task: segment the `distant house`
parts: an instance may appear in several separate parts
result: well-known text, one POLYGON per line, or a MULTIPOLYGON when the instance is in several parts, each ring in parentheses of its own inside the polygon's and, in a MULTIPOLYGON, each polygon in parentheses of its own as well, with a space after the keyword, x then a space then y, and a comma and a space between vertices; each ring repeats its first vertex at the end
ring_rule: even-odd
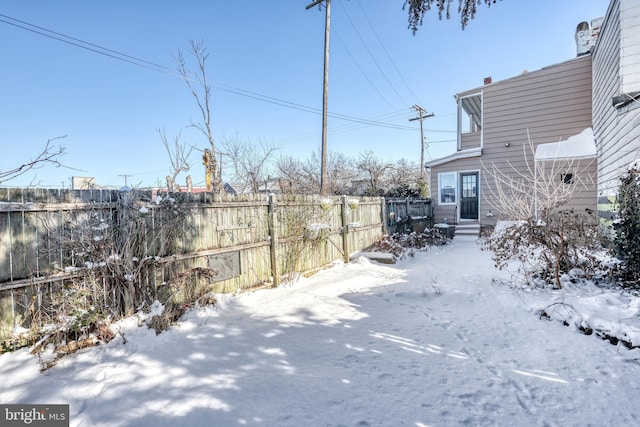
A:
POLYGON ((74 190, 81 190, 92 189, 99 188, 95 181, 95 177, 72 176, 71 181, 71 188, 74 190))
POLYGON ((612 0, 603 21, 598 39, 592 52, 593 70, 593 125, 598 155, 597 191, 598 199, 598 210, 601 217, 606 219, 611 217, 620 176, 629 165, 640 158, 640 3, 636 0, 612 0))
POLYGON ((254 190, 250 182, 239 183, 239 182, 231 184, 227 183, 224 186, 227 193, 232 194, 282 194, 280 179, 278 178, 269 178, 256 182, 257 189, 254 190))
MULTIPOLYGON (((446 157, 427 162, 432 188, 435 222, 442 222, 446 219, 449 223, 476 222, 482 225, 493 225, 505 210, 495 196, 496 183, 491 172, 496 171, 512 176, 525 172, 532 162, 552 162, 560 159, 573 158, 573 150, 569 150, 569 155, 560 155, 560 150, 579 138, 581 147, 587 146, 576 160, 584 162, 579 172, 592 175, 593 185, 576 192, 570 202, 575 208, 596 208, 595 178, 596 174, 595 148, 592 135, 592 59, 588 53, 573 59, 498 82, 485 79, 485 85, 455 94, 458 107, 457 151, 446 157), (537 153, 535 157, 531 151, 530 142, 537 153)), ((555 177, 558 186, 570 185, 577 170, 564 170, 555 177)))

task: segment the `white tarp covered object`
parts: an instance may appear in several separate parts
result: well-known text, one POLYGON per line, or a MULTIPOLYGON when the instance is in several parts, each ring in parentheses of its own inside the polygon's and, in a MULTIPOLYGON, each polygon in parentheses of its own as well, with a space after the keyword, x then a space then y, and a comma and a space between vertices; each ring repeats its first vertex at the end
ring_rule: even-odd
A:
POLYGON ((565 140, 552 143, 541 144, 537 146, 535 154, 535 160, 542 160, 575 159, 591 158, 596 156, 597 152, 593 131, 591 127, 584 129, 581 133, 572 136, 565 140))

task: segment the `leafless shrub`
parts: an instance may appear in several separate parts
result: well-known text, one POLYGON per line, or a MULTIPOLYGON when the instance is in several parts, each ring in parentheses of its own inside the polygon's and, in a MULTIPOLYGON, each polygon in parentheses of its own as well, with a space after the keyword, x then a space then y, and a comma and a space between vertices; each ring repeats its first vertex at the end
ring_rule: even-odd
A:
POLYGON ((412 256, 417 251, 425 249, 431 246, 438 246, 446 244, 449 241, 445 235, 441 233, 437 228, 427 229, 421 233, 412 232, 408 234, 398 233, 384 236, 370 247, 367 249, 371 251, 391 253, 398 257, 406 255, 412 256))
POLYGON ((593 189, 593 176, 587 171, 594 159, 578 159, 559 156, 549 159, 539 160, 535 158, 536 146, 530 138, 523 148, 524 168, 518 168, 509 163, 509 168, 501 169, 494 165, 484 168, 488 176, 489 202, 501 218, 511 222, 504 223, 485 240, 484 248, 492 251, 497 268, 505 268, 511 260, 519 262, 525 276, 552 281, 558 289, 562 287, 560 276, 573 268, 583 269, 587 275, 593 275, 600 266, 595 253, 602 250, 602 237, 597 218, 591 210, 578 212, 566 207, 577 191, 593 189))
POLYGON ((582 270, 586 276, 590 277, 599 273, 602 267, 599 255, 604 250, 602 233, 599 228, 597 217, 591 212, 576 213, 571 209, 548 213, 544 221, 533 218, 501 224, 483 243, 483 249, 492 251, 495 264, 500 269, 507 267, 512 260, 518 262, 525 277, 541 278, 547 281, 552 281, 558 289, 562 288, 561 275, 575 268, 582 270))
POLYGON ((332 207, 327 198, 326 210, 321 207, 322 203, 310 202, 308 198, 301 198, 293 196, 284 197, 280 202, 288 204, 287 209, 277 209, 277 216, 278 226, 282 228, 284 236, 287 236, 285 244, 280 246, 285 249, 279 255, 283 278, 285 282, 292 283, 296 281, 305 270, 305 266, 313 253, 313 249, 320 245, 325 244, 329 241, 331 234, 331 229, 328 223, 328 212, 332 207))
POLYGON ((553 210, 565 205, 577 191, 586 190, 594 187, 593 176, 587 171, 596 159, 582 159, 568 158, 548 159, 544 161, 535 159, 536 146, 528 134, 528 143, 523 145, 523 153, 524 167, 520 168, 507 161, 509 167, 502 169, 495 164, 482 165, 487 175, 488 200, 492 208, 499 213, 502 219, 515 220, 525 220, 532 217, 537 218, 543 217, 553 210), (558 181, 561 176, 567 177, 566 182, 558 181))
POLYGON ((166 309, 161 318, 153 321, 157 330, 163 330, 180 316, 189 305, 195 302, 210 303, 216 299, 207 296, 207 286, 217 271, 206 268, 195 268, 179 273, 180 264, 165 256, 180 252, 180 248, 176 243, 185 226, 188 209, 168 194, 157 197, 154 203, 145 202, 136 191, 126 193, 121 193, 122 199, 117 209, 112 210, 96 207, 87 211, 71 210, 61 222, 45 224, 51 236, 58 240, 52 247, 63 253, 67 272, 72 273, 72 278, 66 281, 60 292, 52 293, 51 301, 41 305, 32 316, 39 316, 38 324, 47 326, 38 333, 45 339, 33 350, 39 352, 49 344, 53 344, 58 355, 68 354, 65 348, 72 350, 88 343, 107 341, 115 336, 110 329, 111 323, 151 305, 153 301, 159 301, 166 309), (160 271, 165 272, 165 282, 159 286, 155 284, 160 271))

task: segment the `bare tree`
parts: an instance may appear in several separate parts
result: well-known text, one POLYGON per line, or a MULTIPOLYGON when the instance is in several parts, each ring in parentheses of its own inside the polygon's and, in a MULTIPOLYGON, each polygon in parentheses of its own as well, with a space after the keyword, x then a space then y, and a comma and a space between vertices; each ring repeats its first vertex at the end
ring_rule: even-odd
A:
POLYGON ((523 145, 524 168, 518 168, 508 162, 509 168, 500 168, 493 164, 489 166, 483 165, 485 171, 490 179, 487 182, 489 196, 488 200, 492 208, 501 213, 506 219, 523 220, 533 217, 537 219, 543 218, 553 210, 567 203, 577 191, 587 190, 594 187, 593 177, 587 170, 596 159, 581 159, 570 158, 539 160, 535 159, 536 146, 528 136, 528 144, 523 145))
MULTIPOLYGON (((303 161, 289 156, 284 156, 279 158, 276 164, 278 170, 281 176, 281 189, 285 192, 289 193, 308 194, 318 194, 320 187, 320 158, 317 152, 314 151, 309 158, 303 161)), ((327 189, 327 194, 349 194, 352 190, 353 182, 357 175, 353 160, 340 153, 328 152, 327 171, 328 178, 327 189)))
POLYGON ((353 182, 357 176, 353 160, 342 153, 334 152, 330 152, 328 160, 328 175, 329 177, 328 194, 340 195, 345 194, 349 194, 352 192, 353 182))
POLYGON ((392 163, 385 163, 374 155, 373 151, 368 150, 359 154, 359 158, 356 162, 356 168, 365 175, 368 182, 367 194, 374 195, 384 192, 383 183, 386 172, 392 168, 392 163))
POLYGON ((217 159, 217 152, 212 130, 211 104, 211 86, 207 83, 206 68, 206 61, 209 55, 202 43, 190 40, 190 50, 197 63, 198 71, 194 72, 188 69, 186 60, 180 51, 177 58, 178 66, 178 72, 187 85, 195 100, 201 115, 202 122, 191 122, 191 125, 202 132, 205 136, 209 144, 209 155, 203 157, 204 164, 207 178, 207 184, 210 184, 210 190, 214 192, 218 192, 222 191, 219 167, 217 159))
POLYGON ((389 168, 388 178, 388 182, 391 187, 395 187, 403 185, 415 185, 420 177, 420 171, 419 166, 415 162, 411 162, 406 159, 401 158, 389 168))
POLYGON ((429 197, 429 191, 427 183, 420 175, 420 166, 414 162, 402 158, 390 167, 386 175, 388 190, 384 193, 390 197, 429 197))
POLYGON ((2 171, 0 169, 0 184, 2 184, 26 173, 32 170, 41 168, 48 164, 57 167, 63 166, 59 159, 63 155, 65 154, 65 148, 61 146, 57 146, 53 145, 53 142, 59 139, 66 138, 66 134, 65 136, 56 137, 48 140, 42 151, 34 158, 13 169, 2 171))
POLYGON ((258 193, 261 185, 269 178, 271 164, 278 148, 272 144, 262 141, 258 146, 241 140, 237 136, 234 138, 224 138, 221 144, 224 154, 230 163, 233 177, 232 181, 236 184, 241 186, 243 191, 250 191, 254 193, 258 193))
POLYGON ((302 160, 289 156, 282 156, 276 161, 276 166, 281 176, 281 187, 285 193, 300 194, 318 194, 320 190, 320 160, 318 154, 314 151, 309 158, 302 160))
POLYGON ((594 254, 601 248, 597 218, 590 209, 580 212, 566 206, 578 191, 595 191, 593 177, 588 169, 595 158, 579 159, 558 157, 536 159, 536 147, 529 136, 528 143, 523 145, 523 168, 518 168, 509 163, 509 168, 500 168, 493 164, 489 167, 484 167, 487 176, 488 204, 499 213, 501 218, 513 221, 504 224, 486 240, 486 248, 493 252, 493 258, 499 268, 506 267, 511 260, 520 262, 520 270, 528 277, 540 277, 553 280, 557 288, 561 288, 561 273, 578 266, 585 271, 593 271, 598 262, 594 254))
POLYGON ((304 179, 303 166, 302 162, 298 159, 292 156, 282 156, 276 160, 276 167, 280 177, 280 187, 283 192, 290 194, 307 194, 308 184, 304 179))
MULTIPOLYGON (((453 0, 405 0, 403 9, 407 8, 409 16, 409 27, 414 34, 418 31, 418 26, 422 25, 424 15, 433 8, 437 9, 440 20, 445 15, 448 20, 451 15, 451 4, 453 0)), ((497 2, 495 0, 458 0, 458 13, 460 13, 462 29, 464 29, 470 20, 474 18, 477 11, 477 6, 484 3, 488 6, 497 2)))
POLYGON ((167 190, 171 192, 176 191, 180 191, 179 185, 176 183, 176 179, 180 173, 184 172, 186 173, 190 170, 191 166, 189 158, 194 148, 185 142, 180 141, 181 137, 180 131, 173 139, 173 144, 170 143, 166 135, 165 129, 157 129, 161 139, 169 157, 171 166, 171 175, 167 175, 167 190))

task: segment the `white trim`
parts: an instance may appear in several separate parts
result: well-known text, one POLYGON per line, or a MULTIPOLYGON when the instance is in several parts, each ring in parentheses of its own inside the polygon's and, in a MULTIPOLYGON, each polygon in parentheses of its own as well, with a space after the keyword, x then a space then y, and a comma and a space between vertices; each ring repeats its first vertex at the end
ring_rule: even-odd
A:
POLYGON ((449 162, 461 159, 477 157, 480 157, 482 153, 482 148, 479 147, 471 149, 458 151, 450 155, 437 159, 430 161, 425 163, 427 167, 433 167, 448 163, 449 162))
POLYGON ((480 91, 481 103, 481 118, 480 139, 480 148, 483 149, 484 147, 484 130, 485 126, 484 121, 484 90, 480 91))
POLYGON ((463 134, 469 133, 469 129, 463 133, 462 129, 462 111, 463 109, 461 101, 466 98, 470 98, 479 96, 480 98, 480 147, 483 147, 484 116, 484 92, 482 88, 478 90, 461 96, 458 94, 455 95, 457 106, 457 150, 460 151, 461 149, 461 139, 463 134))
POLYGON ((459 199, 459 175, 457 171, 444 171, 438 173, 437 199, 439 206, 457 206, 459 199), (454 179, 454 193, 453 191, 454 201, 452 202, 442 202, 442 175, 452 175, 454 179))

